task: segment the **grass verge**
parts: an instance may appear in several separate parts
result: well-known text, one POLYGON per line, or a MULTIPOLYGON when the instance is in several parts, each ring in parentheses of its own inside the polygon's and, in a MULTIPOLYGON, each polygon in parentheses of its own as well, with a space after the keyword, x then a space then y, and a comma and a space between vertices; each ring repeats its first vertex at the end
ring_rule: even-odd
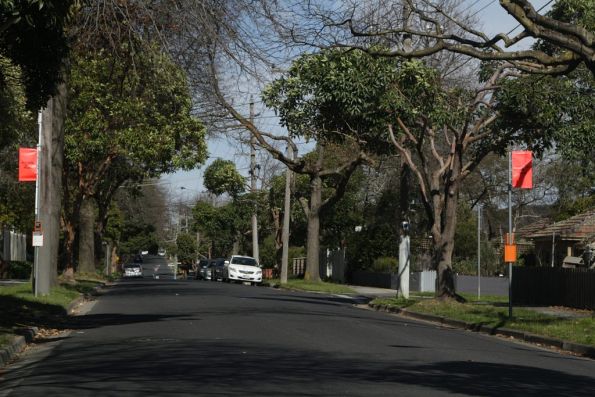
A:
POLYGON ((98 280, 81 279, 73 283, 64 283, 57 287, 53 288, 49 294, 45 296, 35 297, 31 287, 29 283, 6 286, 0 286, 0 347, 12 339, 13 332, 16 328, 29 327, 60 329, 65 327, 68 305, 82 294, 91 292, 94 288, 102 283, 98 280))
POLYGON ((305 291, 314 292, 320 292, 332 294, 356 293, 353 289, 341 284, 337 284, 326 282, 314 282, 308 281, 301 279, 289 279, 287 284, 281 285, 279 279, 273 279, 268 281, 272 285, 276 285, 282 288, 305 291))
POLYGON ((461 320, 470 323, 486 325, 492 327, 512 329, 587 345, 595 346, 595 317, 591 316, 582 317, 564 318, 537 312, 533 310, 524 308, 513 308, 513 319, 508 318, 507 298, 497 297, 485 297, 481 300, 468 296, 468 302, 464 303, 448 300, 422 299, 411 299, 406 301, 402 299, 392 298, 375 299, 372 303, 405 308, 409 311, 431 314, 457 320, 461 320))

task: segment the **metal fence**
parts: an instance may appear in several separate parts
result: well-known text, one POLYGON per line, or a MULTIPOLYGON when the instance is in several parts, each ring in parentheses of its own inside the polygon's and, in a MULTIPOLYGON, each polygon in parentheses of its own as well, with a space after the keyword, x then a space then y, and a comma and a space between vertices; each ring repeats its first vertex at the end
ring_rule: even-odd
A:
POLYGON ((7 261, 26 261, 26 247, 27 249, 26 241, 27 239, 25 234, 16 232, 8 229, 9 228, 0 229, 0 259, 7 261))
POLYGON ((398 287, 398 273, 385 273, 365 271, 358 270, 353 272, 352 271, 350 282, 355 285, 375 287, 379 288, 394 289, 396 290, 398 287))
POLYGON ((296 258, 293 258, 292 263, 292 270, 291 274, 295 276, 303 276, 305 271, 306 258, 304 257, 300 257, 296 258))
POLYGON ((595 309, 595 270, 539 267, 518 267, 513 267, 512 287, 513 303, 517 305, 551 305, 571 307, 582 309, 595 309))

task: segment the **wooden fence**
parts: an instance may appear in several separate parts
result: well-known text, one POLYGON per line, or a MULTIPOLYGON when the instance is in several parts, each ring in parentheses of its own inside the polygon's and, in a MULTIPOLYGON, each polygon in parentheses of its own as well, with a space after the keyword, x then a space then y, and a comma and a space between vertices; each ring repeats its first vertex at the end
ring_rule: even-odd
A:
POLYGON ((512 287, 513 303, 517 305, 537 305, 562 306, 595 310, 595 270, 540 267, 518 267, 513 267, 512 287))

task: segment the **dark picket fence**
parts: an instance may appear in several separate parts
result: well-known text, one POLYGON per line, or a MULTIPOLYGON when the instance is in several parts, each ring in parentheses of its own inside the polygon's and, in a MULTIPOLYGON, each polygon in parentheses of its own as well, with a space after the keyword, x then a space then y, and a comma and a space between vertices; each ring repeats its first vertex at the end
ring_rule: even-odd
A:
POLYGON ((536 305, 563 306, 584 309, 595 309, 595 270, 539 267, 518 267, 513 267, 512 287, 513 303, 517 305, 536 305))
POLYGON ((350 283, 361 286, 366 286, 382 288, 393 289, 397 289, 399 284, 398 283, 398 273, 383 273, 364 271, 359 270, 352 273, 350 279, 350 283))

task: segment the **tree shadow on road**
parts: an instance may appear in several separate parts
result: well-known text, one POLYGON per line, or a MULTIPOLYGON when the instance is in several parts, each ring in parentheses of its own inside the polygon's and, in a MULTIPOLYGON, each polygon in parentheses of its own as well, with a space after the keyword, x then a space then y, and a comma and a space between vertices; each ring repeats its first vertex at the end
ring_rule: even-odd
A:
POLYGON ((117 395, 219 395, 239 396, 252 395, 268 396, 345 395, 348 389, 350 395, 406 395, 455 394, 479 396, 519 395, 540 397, 570 395, 580 397, 592 396, 595 379, 591 377, 528 365, 513 365, 506 363, 459 361, 419 363, 398 358, 401 345, 390 346, 397 353, 371 359, 369 355, 321 351, 270 345, 262 343, 242 343, 226 341, 194 341, 190 343, 173 339, 159 343, 147 343, 140 340, 123 340, 112 343, 90 345, 76 344, 60 345, 50 359, 35 367, 35 372, 28 368, 20 368, 8 374, 9 381, 27 373, 29 378, 15 389, 15 395, 57 395, 68 392, 72 395, 117 395))

